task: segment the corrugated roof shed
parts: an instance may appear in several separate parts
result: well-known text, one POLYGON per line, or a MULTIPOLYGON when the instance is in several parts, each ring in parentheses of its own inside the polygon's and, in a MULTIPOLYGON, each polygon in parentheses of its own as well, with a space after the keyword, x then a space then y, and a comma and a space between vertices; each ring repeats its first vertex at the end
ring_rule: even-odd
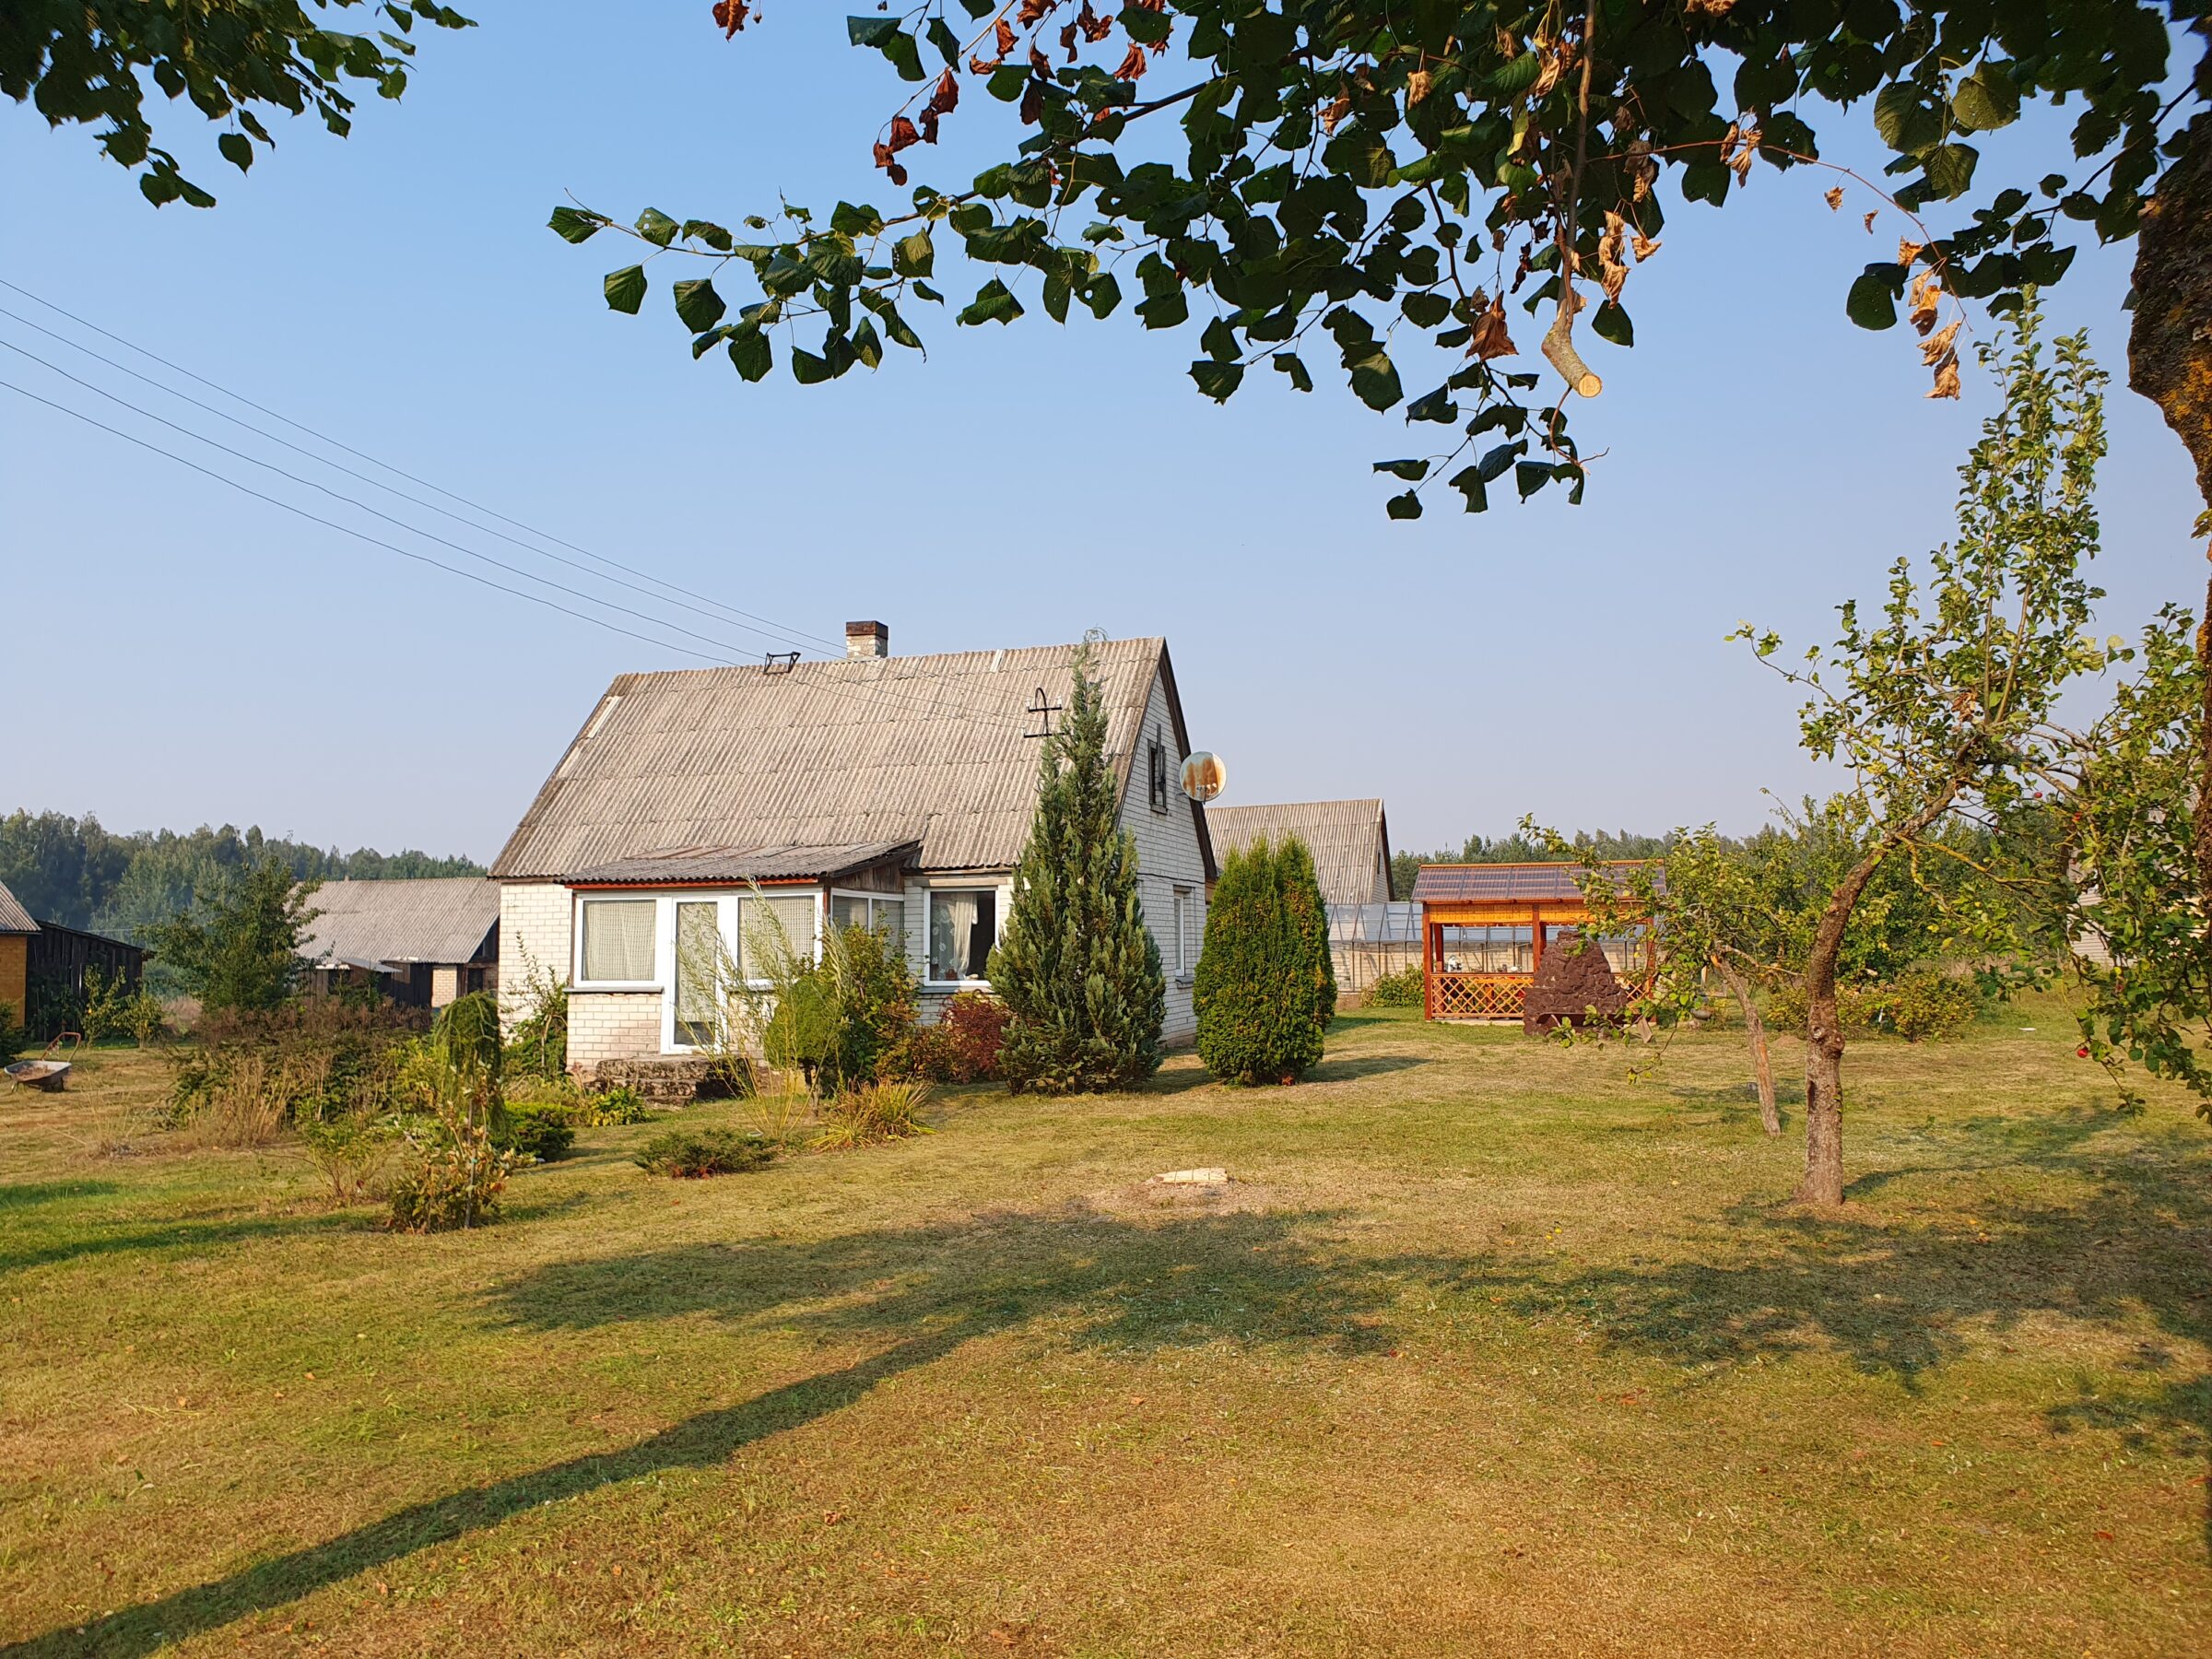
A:
POLYGON ((499 885, 485 877, 324 882, 308 900, 309 909, 322 912, 309 924, 300 954, 318 965, 377 966, 409 962, 462 963, 473 960, 500 915, 499 885))
POLYGON ((1389 896, 1387 825, 1382 800, 1372 798, 1297 804, 1208 806, 1206 816, 1218 850, 1224 853, 1250 846, 1264 836, 1275 841, 1294 834, 1305 841, 1313 855, 1324 900, 1333 904, 1364 904, 1386 901, 1389 896))
MULTIPOLYGON (((1025 711, 1041 687, 1048 703, 1070 702, 1072 645, 916 656, 802 661, 782 671, 748 666, 619 676, 610 686, 492 867, 498 879, 571 879, 618 862, 688 849, 830 848, 918 841, 924 870, 1001 869, 1016 864, 1033 818, 1039 745, 1022 735, 1038 724, 1025 711)), ((1103 682, 1109 744, 1126 781, 1155 673, 1165 678, 1179 752, 1189 751, 1164 640, 1104 641, 1094 649, 1094 671, 1103 682)))
MULTIPOLYGON (((1413 897, 1416 902, 1563 900, 1581 900, 1580 865, 1563 863, 1430 865, 1418 871, 1413 897)), ((1633 866, 1618 861, 1609 867, 1618 872, 1633 866)))
POLYGON ((4 884, 0 884, 0 934, 33 934, 40 931, 39 925, 4 884))

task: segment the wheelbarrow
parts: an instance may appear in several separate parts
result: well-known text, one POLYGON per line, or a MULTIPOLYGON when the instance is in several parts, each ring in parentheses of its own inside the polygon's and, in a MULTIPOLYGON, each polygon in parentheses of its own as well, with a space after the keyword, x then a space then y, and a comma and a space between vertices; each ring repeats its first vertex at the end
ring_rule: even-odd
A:
POLYGON ((55 1036, 39 1059, 15 1062, 1 1069, 18 1085, 46 1092, 62 1092, 65 1088, 73 1062, 53 1057, 66 1041, 72 1052, 82 1043, 81 1035, 72 1032, 65 1032, 55 1036))

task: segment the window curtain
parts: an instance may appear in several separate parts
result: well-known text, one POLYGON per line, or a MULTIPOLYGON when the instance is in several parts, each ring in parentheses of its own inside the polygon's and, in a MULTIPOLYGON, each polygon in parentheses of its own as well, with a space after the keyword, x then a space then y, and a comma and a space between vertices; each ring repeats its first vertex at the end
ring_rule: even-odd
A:
POLYGON ((592 982, 651 982, 655 978, 656 930, 656 900, 590 900, 583 904, 583 977, 592 982))
POLYGON ((973 892, 935 892, 930 897, 931 934, 931 979, 945 982, 972 976, 969 971, 971 945, 980 918, 982 895, 973 892))
POLYGON ((802 961, 815 959, 818 888, 799 895, 744 898, 740 906, 740 940, 741 973, 750 982, 767 981, 779 944, 802 961))
POLYGON ((676 905, 676 1020, 694 1036, 711 1032, 715 1021, 715 991, 721 976, 722 946, 719 926, 719 906, 715 901, 682 901, 676 905))

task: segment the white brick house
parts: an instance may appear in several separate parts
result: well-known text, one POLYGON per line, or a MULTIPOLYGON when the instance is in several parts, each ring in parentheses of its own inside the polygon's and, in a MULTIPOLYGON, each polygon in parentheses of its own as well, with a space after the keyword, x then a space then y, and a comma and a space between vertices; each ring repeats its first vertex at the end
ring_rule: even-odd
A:
MULTIPOLYGON (((818 947, 824 928, 860 923, 894 932, 919 982, 924 1020, 960 989, 988 989, 984 968, 1012 899, 1013 873, 1034 816, 1040 729, 1071 700, 1073 646, 891 657, 881 624, 851 623, 845 659, 619 676, 598 702, 492 867, 501 887, 500 983, 512 1018, 535 970, 569 983, 571 1066, 684 1054, 706 989, 677 940, 718 939, 729 960, 742 963, 755 906, 768 906, 792 940, 818 947)), ((1196 1030, 1191 991, 1215 865, 1203 810, 1182 795, 1175 778, 1191 747, 1164 640, 1104 641, 1092 653, 1108 715, 1108 747, 1121 782, 1121 819, 1137 845, 1141 901, 1168 980, 1165 1040, 1187 1041, 1196 1030)))

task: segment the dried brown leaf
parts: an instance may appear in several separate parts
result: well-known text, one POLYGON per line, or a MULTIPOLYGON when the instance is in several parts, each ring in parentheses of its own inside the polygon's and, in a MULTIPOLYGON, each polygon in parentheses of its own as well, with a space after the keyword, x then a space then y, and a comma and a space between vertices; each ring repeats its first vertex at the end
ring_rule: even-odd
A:
POLYGON ((1899 264, 1909 267, 1916 262, 1925 245, 1900 237, 1899 244, 1897 259, 1899 264))
POLYGON ((1113 72, 1113 77, 1133 82, 1143 76, 1148 66, 1148 61, 1141 45, 1132 43, 1123 62, 1113 72))
POLYGON ((724 30, 725 40, 743 29, 747 20, 752 0, 717 0, 712 9, 712 20, 724 30))
POLYGON ((1629 274, 1626 259, 1626 221, 1619 214, 1608 211, 1605 215, 1605 229, 1599 241, 1600 284, 1609 300, 1618 301, 1629 274))
POLYGON ((1953 342, 1962 324, 1963 318, 1954 320, 1951 324, 1922 342, 1921 348, 1924 355, 1924 364, 1936 368, 1947 355, 1955 356, 1953 342))
POLYGON ((1939 279, 1932 273, 1924 273, 1914 280, 1910 292, 1908 320, 1920 335, 1926 335, 1937 321, 1943 290, 1939 279))
POLYGON ((1662 241, 1645 236, 1640 232, 1631 237, 1630 243, 1639 265, 1648 259, 1662 248, 1662 241))
POLYGON ((1832 210, 1840 210, 1844 197, 1844 191, 1841 185, 1831 188, 1824 193, 1824 199, 1832 210))
POLYGON ((1956 354, 1952 353, 1936 367, 1934 385, 1926 395, 1930 398, 1959 398, 1960 394, 1960 380, 1956 354))
POLYGON ((1088 0, 1085 3, 1077 21, 1087 41, 1096 43, 1112 31, 1114 21, 1112 16, 1101 17, 1095 13, 1088 0))
POLYGON ((1057 0, 1021 0, 1018 15, 1019 25, 1026 28, 1037 22, 1057 4, 1057 0))
POLYGON ((1866 233, 1871 234, 1877 218, 1878 215, 1878 209, 1868 211, 1864 217, 1864 229, 1866 233))
POLYGON ((1002 58, 1013 53, 1017 43, 1015 30, 1002 15, 994 22, 994 45, 997 55, 1002 58))
POLYGON ((1409 107, 1418 104, 1428 96, 1432 81, 1431 73, 1425 67, 1409 72, 1406 86, 1406 102, 1409 107))
POLYGON ((1333 135, 1351 109, 1351 100, 1348 92, 1340 91, 1339 95, 1320 112, 1320 122, 1325 135, 1333 135))
POLYGON ((1492 300, 1472 327, 1468 348, 1470 354, 1481 361, 1518 354, 1506 318, 1503 297, 1500 296, 1492 300))

